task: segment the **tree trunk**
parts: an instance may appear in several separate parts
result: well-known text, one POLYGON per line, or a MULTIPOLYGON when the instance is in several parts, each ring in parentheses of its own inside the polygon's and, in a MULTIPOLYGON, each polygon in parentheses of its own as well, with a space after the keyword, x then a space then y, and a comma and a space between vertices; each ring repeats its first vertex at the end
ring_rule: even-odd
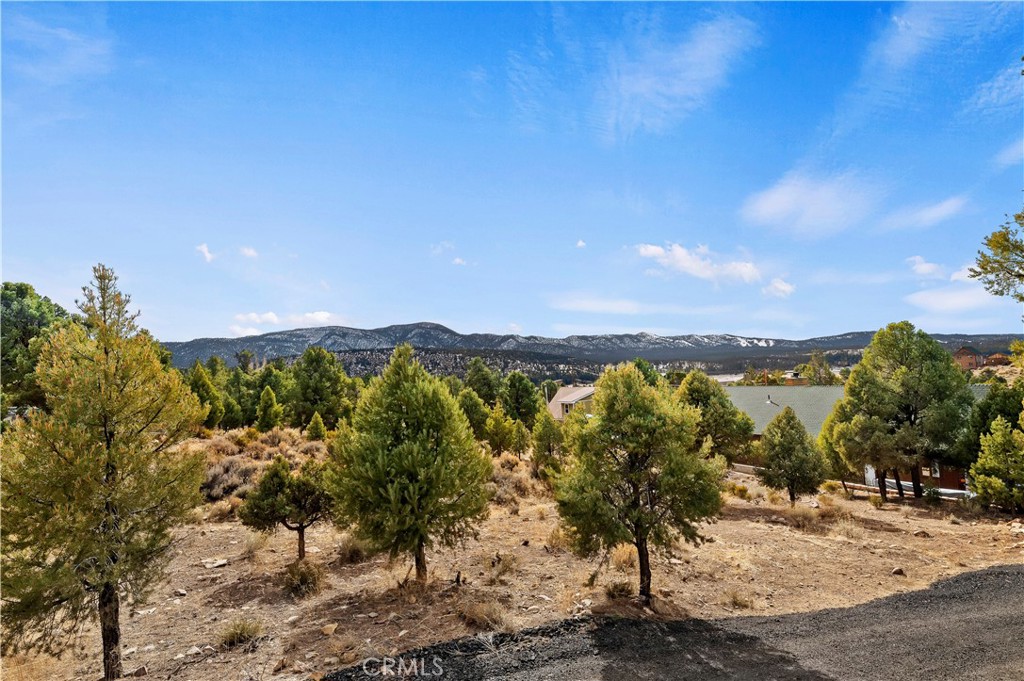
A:
POLYGON ((640 574, 639 595, 644 604, 649 604, 651 600, 651 583, 652 579, 648 547, 646 537, 642 538, 637 538, 635 544, 638 554, 638 561, 640 574))
POLYGON ((884 469, 879 469, 876 473, 876 480, 881 498, 882 502, 886 504, 887 500, 886 475, 884 469))
POLYGON ((899 497, 902 501, 905 497, 905 495, 898 469, 894 467, 892 470, 894 480, 899 497))
POLYGON ((923 488, 921 480, 921 472, 919 464, 916 464, 911 467, 911 477, 914 497, 919 499, 923 497, 923 488))
POLYGON ((297 530, 298 538, 298 559, 302 561, 305 557, 306 552, 305 549, 305 535, 304 537, 305 527, 300 525, 297 530))
POLYGON ((99 614, 103 652, 104 681, 111 681, 122 677, 123 673, 121 654, 119 618, 119 597, 115 584, 106 583, 102 586, 99 596, 99 614))
POLYGON ((849 489, 848 489, 846 481, 844 479, 840 479, 841 484, 844 491, 848 496, 849 493, 849 489))
POLYGON ((791 506, 795 505, 796 497, 795 490, 792 485, 787 488, 789 495, 791 506))
POLYGON ((424 544, 421 540, 417 546, 415 554, 416 581, 422 584, 425 584, 427 580, 427 563, 425 555, 425 548, 424 544))

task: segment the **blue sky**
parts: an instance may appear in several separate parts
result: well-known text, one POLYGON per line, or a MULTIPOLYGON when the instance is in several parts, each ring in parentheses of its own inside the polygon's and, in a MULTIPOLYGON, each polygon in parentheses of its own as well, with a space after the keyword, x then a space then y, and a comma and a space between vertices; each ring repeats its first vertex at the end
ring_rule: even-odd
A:
POLYGON ((429 319, 462 331, 555 335, 647 331, 661 334, 717 332, 797 338, 872 329, 906 318, 930 332, 1021 332, 1021 307, 989 295, 965 274, 984 236, 1022 207, 1024 3, 335 4, 159 3, 68 4, 2 4, 3 279, 27 282, 69 308, 98 261, 112 266, 142 312, 141 323, 163 340, 240 335, 328 323, 367 328, 429 319))

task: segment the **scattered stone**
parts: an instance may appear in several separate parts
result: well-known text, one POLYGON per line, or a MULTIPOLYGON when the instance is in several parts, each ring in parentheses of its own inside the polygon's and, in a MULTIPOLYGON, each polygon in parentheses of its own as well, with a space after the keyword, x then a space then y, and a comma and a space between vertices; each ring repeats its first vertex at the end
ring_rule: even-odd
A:
POLYGON ((326 624, 321 630, 324 636, 329 636, 333 635, 339 625, 336 623, 326 624))
POLYGON ((209 559, 203 559, 202 562, 204 568, 209 569, 224 567, 228 565, 227 559, 219 558, 211 558, 209 559))
POLYGON ((592 606, 593 601, 590 599, 583 599, 581 603, 584 607, 588 608, 592 606))
POLYGON ((926 538, 931 538, 931 536, 926 530, 921 529, 914 532, 913 536, 917 537, 926 538))
POLYGON ((178 660, 183 659, 185 658, 185 654, 181 653, 175 655, 173 659, 178 660))
POLYGON ((144 677, 148 675, 148 668, 144 665, 132 672, 129 676, 134 677, 144 677))
POLYGON ((337 657, 328 657, 323 660, 326 665, 336 665, 340 663, 340 659, 337 657))
POLYGON ((287 624, 291 624, 299 620, 300 619, 300 615, 294 615, 287 618, 286 623, 287 624))
POLYGON ((132 655, 136 653, 138 649, 135 646, 127 648, 122 652, 122 657, 127 657, 132 655))
POLYGON ((192 646, 186 651, 186 655, 190 656, 202 654, 202 650, 197 646, 192 646))
POLYGON ((174 590, 174 595, 178 597, 183 597, 187 596, 187 591, 184 589, 179 589, 181 588, 174 590))
POLYGON ((310 651, 310 652, 305 653, 305 659, 309 660, 314 658, 318 656, 318 653, 310 651))
POLYGON ((321 549, 319 547, 313 546, 309 546, 311 547, 307 547, 306 551, 309 553, 320 553, 321 549))
POLYGON ((202 648, 202 652, 205 653, 215 653, 217 652, 215 648, 209 645, 207 645, 202 648))
POLYGON ((366 616, 371 618, 375 618, 379 616, 379 613, 375 612, 371 612, 366 615, 366 616))
POLYGON ((154 650, 155 650, 156 646, 153 644, 148 644, 142 648, 143 653, 144 652, 150 652, 154 650))
POLYGON ((900 567, 896 567, 891 570, 891 575, 896 576, 905 576, 905 571, 900 567))
POLYGON ((675 558, 670 558, 669 560, 670 564, 675 565, 682 565, 683 561, 681 559, 675 558))
POLYGON ((408 630, 404 630, 404 629, 398 633, 397 637, 400 638, 407 634, 408 632, 408 630))
POLYGON ((155 612, 157 608, 153 607, 154 608, 150 608, 142 610, 136 610, 131 614, 141 616, 151 614, 155 612))
POLYGON ((282 657, 275 665, 273 669, 273 673, 276 674, 282 671, 288 667, 289 662, 287 658, 282 657))

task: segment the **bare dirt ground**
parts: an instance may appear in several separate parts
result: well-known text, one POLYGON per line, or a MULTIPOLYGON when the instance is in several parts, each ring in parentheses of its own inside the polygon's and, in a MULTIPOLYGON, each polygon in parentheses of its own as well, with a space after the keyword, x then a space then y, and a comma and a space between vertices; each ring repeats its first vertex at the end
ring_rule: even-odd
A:
MULTIPOLYGON (((262 548, 237 521, 204 522, 181 529, 167 577, 145 604, 121 608, 126 674, 144 666, 149 677, 191 680, 316 678, 369 657, 381 657, 495 628, 507 631, 550 624, 576 615, 618 613, 656 620, 695 618, 726 621, 741 616, 775 617, 862 604, 878 598, 925 588, 938 580, 996 565, 1024 563, 1024 526, 1009 518, 973 516, 951 502, 938 507, 893 503, 876 510, 862 496, 851 501, 838 494, 804 498, 791 510, 788 503, 770 503, 751 477, 732 472, 730 480, 747 485, 754 499, 728 497, 721 519, 705 528, 709 541, 701 547, 681 546, 653 557, 654 609, 644 612, 626 600, 609 600, 604 589, 610 582, 637 580, 629 551, 618 552, 590 586, 587 581, 599 561, 578 559, 561 547, 553 533, 559 523, 553 500, 536 487, 516 502, 493 506, 478 538, 457 549, 430 552, 430 584, 422 590, 406 582, 411 564, 378 556, 361 563, 342 565, 336 560, 346 535, 331 526, 315 526, 307 536, 309 556, 327 567, 327 584, 320 593, 300 600, 289 596, 281 586, 283 570, 296 556, 295 534, 281 530, 262 548), (224 628, 239 618, 259 621, 266 634, 255 644, 226 648, 220 644, 224 628), (488 614, 494 625, 481 624, 480 610, 488 614), (208 559, 223 559, 227 563, 217 568, 208 559)), ((60 659, 6 659, 4 679, 98 679, 101 675, 98 630, 85 629, 75 650, 60 659)))

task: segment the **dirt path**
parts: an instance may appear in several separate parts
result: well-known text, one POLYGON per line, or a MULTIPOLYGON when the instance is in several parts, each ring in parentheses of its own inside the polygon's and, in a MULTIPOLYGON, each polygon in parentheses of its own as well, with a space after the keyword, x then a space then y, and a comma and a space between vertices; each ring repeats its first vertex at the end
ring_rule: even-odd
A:
MULTIPOLYGON (((975 679, 989 681, 1020 681, 1024 675, 1024 565, 989 568, 940 581, 928 589, 882 598, 859 606, 772 617, 739 617, 714 621, 697 619, 665 622, 647 620, 607 618, 571 620, 514 634, 461 640, 404 653, 402 659, 406 669, 415 664, 421 675, 450 681, 492 679, 512 681, 555 680, 719 679, 856 680, 878 678, 901 680, 924 679, 975 679)), ((372 662, 364 669, 361 665, 325 676, 325 681, 376 678, 382 672, 378 663, 372 662)))

